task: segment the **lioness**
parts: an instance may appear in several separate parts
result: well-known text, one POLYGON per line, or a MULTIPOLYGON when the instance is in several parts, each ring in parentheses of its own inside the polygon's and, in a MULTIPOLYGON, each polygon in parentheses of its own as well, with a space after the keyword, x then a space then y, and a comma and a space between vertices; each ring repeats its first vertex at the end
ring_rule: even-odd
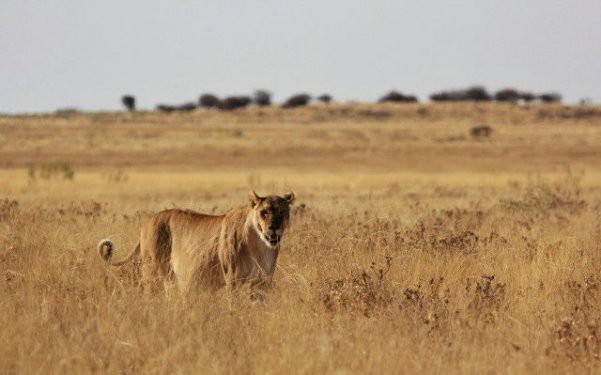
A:
POLYGON ((237 208, 218 216, 208 215, 186 210, 175 209, 165 210, 153 215, 142 227, 138 244, 124 260, 117 262, 112 262, 113 242, 107 239, 101 240, 97 247, 100 257, 109 263, 116 266, 124 264, 139 254, 142 261, 142 275, 145 280, 175 279, 180 290, 187 291, 194 287, 219 288, 225 286, 232 288, 242 284, 249 284, 252 288, 267 285, 271 280, 274 273, 282 236, 289 222, 290 206, 294 200, 294 193, 288 192, 281 197, 275 195, 260 197, 253 191, 249 194, 250 205, 237 208))

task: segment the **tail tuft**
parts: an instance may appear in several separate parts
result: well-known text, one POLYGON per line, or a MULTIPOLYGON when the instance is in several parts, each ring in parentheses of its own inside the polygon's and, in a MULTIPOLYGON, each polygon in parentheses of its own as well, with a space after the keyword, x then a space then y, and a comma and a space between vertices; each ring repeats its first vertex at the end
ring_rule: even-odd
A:
POLYGON ((102 259, 107 262, 110 262, 113 252, 113 243, 111 240, 107 239, 103 239, 98 243, 97 248, 99 254, 102 259))

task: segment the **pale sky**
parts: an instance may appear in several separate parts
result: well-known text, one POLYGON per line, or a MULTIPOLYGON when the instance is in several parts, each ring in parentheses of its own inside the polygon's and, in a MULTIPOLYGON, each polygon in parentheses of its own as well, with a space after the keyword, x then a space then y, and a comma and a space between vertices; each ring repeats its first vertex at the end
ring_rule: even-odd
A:
POLYGON ((242 0, 200 1, 62 0, 3 0, 0 9, 0 112, 37 112, 69 107, 91 110, 120 109, 120 95, 130 93, 136 95, 140 107, 151 108, 160 102, 175 103, 196 100, 201 93, 230 94, 249 94, 260 87, 272 91, 277 101, 300 91, 314 94, 329 93, 339 100, 373 101, 391 89, 418 95, 423 102, 434 91, 483 84, 492 91, 508 86, 531 90, 535 92, 554 90, 562 94, 566 102, 575 102, 584 96, 601 102, 601 0, 508 0, 391 1, 327 0, 306 1, 242 0))

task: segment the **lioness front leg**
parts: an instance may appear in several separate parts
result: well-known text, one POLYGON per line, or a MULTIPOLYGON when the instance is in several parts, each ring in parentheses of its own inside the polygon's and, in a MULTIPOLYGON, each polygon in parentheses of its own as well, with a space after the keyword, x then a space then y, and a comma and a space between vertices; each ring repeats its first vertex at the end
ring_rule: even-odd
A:
POLYGON ((249 286, 251 299, 254 300, 264 301, 267 292, 270 287, 271 283, 271 279, 261 278, 250 281, 249 286))

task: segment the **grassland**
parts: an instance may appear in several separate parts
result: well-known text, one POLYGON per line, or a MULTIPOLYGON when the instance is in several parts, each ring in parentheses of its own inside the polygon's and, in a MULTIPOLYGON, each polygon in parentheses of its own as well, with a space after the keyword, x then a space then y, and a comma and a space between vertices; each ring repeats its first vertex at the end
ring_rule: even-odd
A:
POLYGON ((0 117, 0 373, 80 373, 97 372, 160 373, 536 373, 599 372, 601 363, 601 107, 533 106, 457 104, 453 105, 351 105, 317 106, 295 110, 249 109, 231 113, 200 111, 184 114, 110 113, 0 117), (173 206, 217 213, 245 203, 250 187, 261 193, 295 191, 297 197, 291 229, 284 241, 274 284, 263 303, 251 301, 245 294, 201 293, 186 297, 168 293, 150 294, 139 290, 135 266, 109 270, 93 251, 99 238, 110 237, 118 246, 116 257, 122 256, 136 243, 140 223, 153 212, 173 206), (484 123, 494 128, 491 137, 473 138, 469 128, 484 123))

